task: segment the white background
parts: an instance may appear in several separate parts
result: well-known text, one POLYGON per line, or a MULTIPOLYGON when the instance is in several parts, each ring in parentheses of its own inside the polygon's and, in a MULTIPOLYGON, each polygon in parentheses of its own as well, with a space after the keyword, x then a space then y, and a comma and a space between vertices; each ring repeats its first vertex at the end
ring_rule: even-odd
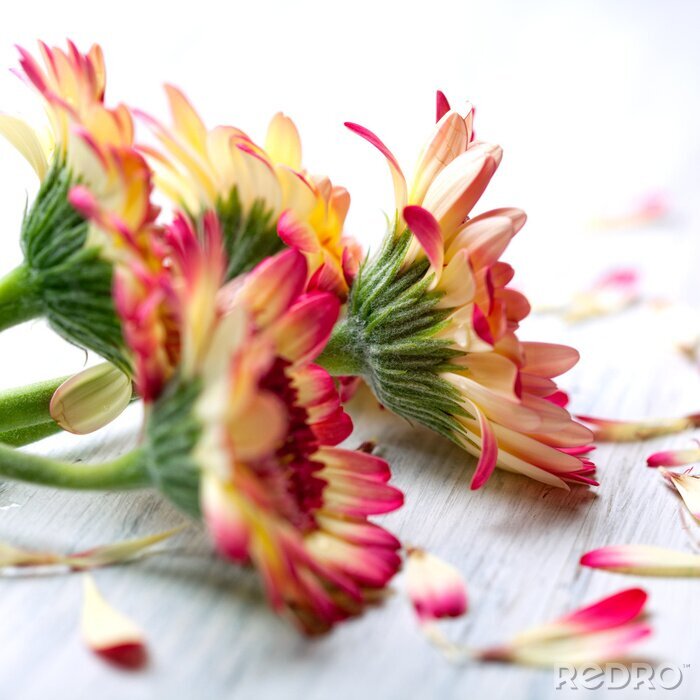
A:
MULTIPOLYGON (((71 36, 83 50, 96 41, 103 45, 108 63, 108 102, 124 101, 166 118, 162 82, 171 81, 184 89, 209 124, 235 124, 262 140, 269 116, 282 109, 296 120, 302 134, 305 163, 310 170, 329 174, 353 193, 348 229, 369 245, 383 233, 383 211, 391 205, 390 182, 381 156, 342 127, 343 120, 357 121, 376 131, 395 152, 408 175, 433 120, 435 88, 442 88, 456 106, 468 98, 477 106, 476 130, 480 138, 501 143, 506 151, 502 166, 480 206, 520 205, 531 219, 512 247, 509 259, 519 264, 516 282, 534 297, 567 294, 618 262, 636 263, 633 244, 589 233, 587 223, 598 216, 625 212, 649 194, 660 193, 667 198, 673 214, 687 221, 694 216, 693 196, 698 186, 698 110, 700 94, 697 4, 690 2, 425 2, 136 2, 102 3, 61 1, 13 3, 0 26, 0 83, 0 110, 29 114, 35 101, 9 69, 17 64, 14 43, 32 48, 37 37, 56 44, 71 36)), ((36 324, 4 334, 0 340, 0 383, 26 381, 52 371, 68 371, 83 362, 82 355, 64 347, 36 324)), ((32 171, 4 141, 0 145, 0 273, 19 261, 17 235, 25 197, 37 188, 32 171)), ((647 287, 662 295, 674 295, 673 252, 661 245, 658 262, 648 274, 647 287)))

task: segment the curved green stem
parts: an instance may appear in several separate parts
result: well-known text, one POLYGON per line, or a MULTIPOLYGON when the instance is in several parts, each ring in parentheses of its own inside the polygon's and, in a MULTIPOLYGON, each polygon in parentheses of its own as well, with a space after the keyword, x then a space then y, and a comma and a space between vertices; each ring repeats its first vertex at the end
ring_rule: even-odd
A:
POLYGON ((97 464, 71 463, 19 451, 4 444, 0 444, 0 477, 48 486, 70 489, 87 490, 121 490, 143 488, 151 485, 143 449, 136 449, 112 461, 97 464))
POLYGON ((53 421, 49 409, 52 396, 58 388, 68 377, 58 378, 0 392, 0 432, 5 432, 53 421))
POLYGON ((316 358, 315 362, 323 367, 333 376, 362 376, 364 368, 362 357, 356 352, 353 331, 348 321, 338 321, 322 353, 316 358))
POLYGON ((30 271, 26 266, 22 265, 13 270, 0 280, 0 331, 40 316, 43 311, 42 302, 30 271))
POLYGON ((0 443, 15 447, 25 446, 53 435, 61 431, 61 428, 55 421, 51 420, 46 422, 6 431, 0 433, 0 443))

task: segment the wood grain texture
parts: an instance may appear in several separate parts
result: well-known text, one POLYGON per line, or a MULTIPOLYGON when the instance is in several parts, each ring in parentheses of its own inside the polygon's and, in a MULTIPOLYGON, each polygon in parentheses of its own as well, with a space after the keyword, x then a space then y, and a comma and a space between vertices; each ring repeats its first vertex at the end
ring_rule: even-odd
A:
MULTIPOLYGON (((194 525, 173 542, 174 552, 128 565, 96 571, 96 580, 106 598, 144 627, 149 641, 150 664, 139 672, 121 672, 89 654, 79 637, 80 575, 0 577, 0 698, 306 698, 500 698, 541 700, 568 696, 556 690, 552 671, 486 665, 450 666, 424 642, 396 579, 395 593, 383 606, 317 640, 305 640, 266 609, 254 574, 216 560, 201 528, 194 525)), ((692 547, 679 519, 679 500, 644 463, 650 451, 688 444, 689 433, 640 444, 600 446, 595 455, 601 481, 599 489, 574 488, 567 493, 498 471, 482 492, 469 492, 468 483, 475 461, 450 444, 383 411, 365 393, 351 405, 357 429, 349 445, 376 438, 407 498, 404 508, 383 521, 407 543, 426 547, 459 567, 469 584, 471 611, 465 620, 447 626, 454 638, 476 645, 496 643, 523 629, 625 587, 641 584, 649 593, 655 635, 638 651, 661 661, 691 665, 673 698, 693 698, 700 694, 700 602, 698 581, 645 579, 583 569, 576 564, 581 553, 606 544, 643 543, 686 549, 692 547)), ((646 306, 612 317, 567 328, 555 318, 533 319, 523 330, 527 337, 570 342, 581 349, 583 361, 566 379, 576 411, 606 416, 635 417, 673 415, 700 408, 700 373, 674 350, 671 336, 663 337, 663 311, 646 306)), ((73 494, 6 483, 0 485, 0 540, 36 548, 75 549, 160 530, 184 521, 182 516, 155 494, 73 494)), ((133 406, 121 420, 88 440, 59 435, 34 449, 62 457, 110 458, 134 443, 140 412, 133 406)), ((693 239, 674 239, 688 265, 686 274, 677 278, 679 298, 698 298, 691 262, 696 251, 693 239)), ((647 237, 635 255, 653 265, 655 250, 666 240, 661 232, 647 237)), ((644 692, 620 691, 615 697, 640 697, 644 692)))

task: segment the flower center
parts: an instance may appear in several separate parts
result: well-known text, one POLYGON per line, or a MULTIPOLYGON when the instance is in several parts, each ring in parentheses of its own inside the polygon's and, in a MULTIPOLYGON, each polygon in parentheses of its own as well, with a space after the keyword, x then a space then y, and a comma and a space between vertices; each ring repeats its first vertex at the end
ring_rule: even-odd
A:
POLYGON ((288 428, 284 442, 280 445, 275 454, 275 464, 269 466, 280 478, 278 483, 285 485, 285 491, 279 495, 280 505, 286 518, 297 527, 304 530, 316 528, 313 513, 323 505, 323 491, 327 483, 317 476, 317 472, 323 468, 323 464, 311 458, 318 448, 318 441, 309 423, 309 416, 305 406, 299 403, 298 393, 287 372, 290 363, 278 357, 261 382, 259 388, 273 392, 287 406, 288 428))

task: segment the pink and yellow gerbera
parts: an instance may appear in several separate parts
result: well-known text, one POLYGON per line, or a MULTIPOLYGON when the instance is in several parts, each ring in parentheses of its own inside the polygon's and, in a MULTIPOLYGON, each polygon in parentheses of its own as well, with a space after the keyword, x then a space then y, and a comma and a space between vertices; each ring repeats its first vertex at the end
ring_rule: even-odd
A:
POLYGON ((122 104, 110 110, 104 103, 105 81, 105 67, 101 48, 94 44, 87 54, 82 54, 72 42, 68 42, 68 51, 39 42, 41 63, 25 50, 19 47, 22 77, 42 98, 49 121, 50 131, 37 130, 21 119, 5 114, 0 114, 0 131, 22 154, 32 166, 40 179, 44 179, 51 167, 67 165, 75 179, 93 187, 101 178, 92 153, 96 148, 129 146, 133 144, 133 123, 128 109, 122 104))
POLYGON ((321 632, 344 618, 357 614, 383 589, 400 565, 398 540, 368 519, 369 515, 390 512, 402 504, 402 493, 387 484, 390 474, 387 462, 370 454, 335 447, 353 431, 332 378, 312 360, 322 350, 337 319, 341 303, 333 293, 306 289, 309 277, 306 258, 293 248, 265 261, 247 275, 224 286, 226 266, 220 224, 212 211, 195 221, 180 214, 158 240, 164 248, 155 265, 150 265, 150 249, 118 265, 117 307, 124 321, 125 333, 135 359, 136 382, 150 406, 145 434, 152 442, 156 474, 162 469, 161 488, 179 504, 191 502, 192 494, 182 496, 187 471, 194 468, 201 497, 201 509, 219 553, 238 562, 251 562, 261 572, 272 607, 290 616, 307 632, 321 632), (194 387, 197 398, 192 408, 185 408, 187 427, 170 425, 179 394, 189 394, 194 387), (177 455, 162 456, 172 445, 171 430, 192 438, 177 455), (174 473, 172 463, 182 462, 182 473, 174 473))
POLYGON ((471 488, 483 486, 496 466, 566 489, 566 482, 596 483, 589 477, 595 468, 584 456, 592 439, 591 431, 574 421, 564 406, 564 396, 553 380, 577 362, 578 352, 562 345, 519 341, 516 333, 520 322, 531 309, 525 297, 508 286, 515 272, 500 258, 513 236, 522 228, 526 218, 522 211, 511 208, 497 209, 469 218, 501 160, 501 148, 472 139, 472 109, 464 116, 450 109, 443 114, 421 155, 414 179, 409 187, 395 157, 374 133, 353 124, 347 125, 380 150, 386 158, 395 185, 396 222, 378 255, 361 269, 350 296, 347 318, 338 328, 320 361, 339 374, 362 374, 384 405, 410 420, 418 420, 480 457, 471 488))
POLYGON ((167 127, 148 115, 142 115, 160 142, 162 149, 144 148, 156 170, 159 186, 178 205, 197 217, 202 211, 215 210, 219 213, 229 256, 229 278, 250 268, 266 256, 279 250, 285 242, 302 250, 307 257, 309 272, 315 283, 342 296, 347 293, 348 277, 353 268, 355 249, 343 236, 343 227, 350 200, 347 190, 332 185, 328 178, 311 177, 302 166, 299 134, 292 120, 279 112, 271 121, 264 148, 255 143, 246 133, 234 127, 224 126, 208 129, 183 93, 175 87, 165 86, 172 118, 172 127, 167 127))
POLYGON ((301 253, 290 249, 261 264, 246 280, 212 338, 210 353, 203 365, 204 388, 197 408, 204 430, 195 455, 202 469, 202 500, 205 517, 220 553, 236 561, 251 561, 261 573, 272 607, 294 619, 306 632, 324 631, 336 622, 360 612, 380 592, 399 567, 399 542, 383 529, 367 520, 370 515, 389 512, 401 506, 402 494, 387 484, 390 474, 386 461, 370 454, 335 447, 351 433, 352 423, 342 408, 335 384, 326 371, 312 362, 323 347, 338 316, 339 304, 335 295, 318 291, 306 292, 307 264, 301 253))

